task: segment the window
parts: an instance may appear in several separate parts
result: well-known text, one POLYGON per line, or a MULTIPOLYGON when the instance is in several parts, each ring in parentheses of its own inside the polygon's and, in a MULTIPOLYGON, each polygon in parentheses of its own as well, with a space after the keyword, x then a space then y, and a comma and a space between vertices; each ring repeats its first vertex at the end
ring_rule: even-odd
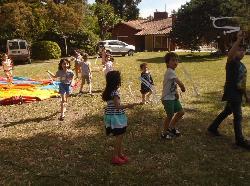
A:
POLYGON ((163 42, 162 42, 163 40, 163 36, 155 36, 155 48, 163 48, 163 42))
POLYGON ((20 42, 19 43, 20 49, 26 49, 26 43, 22 41, 20 42))
POLYGON ((119 42, 115 41, 111 41, 110 43, 109 41, 109 45, 119 45, 119 42))
POLYGON ((15 49, 19 49, 19 47, 18 42, 14 41, 16 42, 10 42, 9 45, 9 49, 14 50, 15 49))

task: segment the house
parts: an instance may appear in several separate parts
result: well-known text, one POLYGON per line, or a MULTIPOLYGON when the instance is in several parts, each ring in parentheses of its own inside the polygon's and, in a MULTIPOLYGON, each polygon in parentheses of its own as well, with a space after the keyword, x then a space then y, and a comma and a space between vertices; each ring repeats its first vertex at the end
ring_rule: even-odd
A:
POLYGON ((168 12, 154 12, 154 16, 153 19, 145 20, 147 19, 142 19, 134 20, 126 22, 122 22, 114 26, 112 30, 112 39, 117 39, 125 42, 129 44, 135 45, 137 51, 143 51, 147 50, 148 51, 171 50, 175 50, 175 44, 170 38, 170 32, 172 28, 172 23, 175 17, 168 17, 168 12))

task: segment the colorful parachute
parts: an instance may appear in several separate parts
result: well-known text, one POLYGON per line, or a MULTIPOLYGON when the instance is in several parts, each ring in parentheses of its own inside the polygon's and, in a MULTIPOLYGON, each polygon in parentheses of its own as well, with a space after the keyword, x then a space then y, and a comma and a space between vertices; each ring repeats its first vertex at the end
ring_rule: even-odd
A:
POLYGON ((13 82, 13 84, 8 84, 6 80, 6 78, 0 77, 0 105, 6 105, 17 104, 28 103, 36 101, 40 101, 51 97, 58 96, 58 86, 59 82, 54 81, 50 80, 41 80, 41 81, 23 77, 14 77, 13 82))

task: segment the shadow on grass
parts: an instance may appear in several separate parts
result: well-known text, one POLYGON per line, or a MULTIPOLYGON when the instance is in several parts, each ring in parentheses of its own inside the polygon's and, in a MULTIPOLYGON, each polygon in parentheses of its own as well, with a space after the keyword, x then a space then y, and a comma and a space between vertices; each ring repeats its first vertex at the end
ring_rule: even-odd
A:
MULTIPOLYGON (((214 61, 222 59, 221 57, 217 57, 213 56, 210 54, 205 54, 201 55, 197 54, 180 54, 179 57, 179 62, 191 63, 194 62, 201 62, 214 61)), ((140 62, 151 63, 165 63, 164 60, 164 56, 160 57, 158 57, 143 59, 138 59, 136 60, 140 62)))
POLYGON ((5 125, 1 126, 5 128, 17 125, 21 125, 33 122, 37 122, 38 123, 42 121, 49 121, 60 112, 56 112, 54 113, 53 113, 47 116, 43 117, 34 118, 24 119, 18 121, 7 123, 9 124, 3 124, 5 125))
MULTIPOLYGON (((243 185, 249 183, 248 180, 239 178, 242 176, 247 176, 250 165, 248 156, 242 156, 239 160, 239 154, 232 150, 230 140, 231 136, 225 136, 221 138, 211 138, 205 134, 206 125, 205 124, 212 114, 195 108, 190 108, 186 110, 187 116, 180 123, 179 127, 183 135, 173 140, 164 140, 160 139, 160 134, 162 126, 162 120, 165 114, 162 108, 157 105, 143 105, 127 111, 128 121, 128 128, 124 140, 125 153, 129 156, 130 162, 126 165, 120 167, 110 165, 110 158, 113 148, 113 142, 114 138, 105 137, 102 110, 93 114, 88 113, 80 119, 66 124, 83 132, 76 135, 68 134, 59 134, 58 131, 47 133, 40 133, 28 138, 4 138, 0 139, 0 175, 1 177, 0 184, 7 185, 24 185, 28 184, 35 185, 141 185, 183 185, 183 180, 185 180, 185 185, 243 185), (245 162, 243 167, 241 161, 245 162)), ((208 97, 208 101, 218 94, 216 93, 211 93, 212 96, 208 97)))

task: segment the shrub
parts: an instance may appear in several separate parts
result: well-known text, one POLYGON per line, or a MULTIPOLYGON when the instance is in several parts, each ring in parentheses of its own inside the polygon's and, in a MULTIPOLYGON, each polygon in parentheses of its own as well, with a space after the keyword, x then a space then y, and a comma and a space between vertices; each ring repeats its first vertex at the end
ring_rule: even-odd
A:
POLYGON ((57 43, 56 42, 48 41, 39 41, 32 44, 32 58, 35 59, 45 60, 52 59, 57 59, 61 57, 61 50, 57 43))

